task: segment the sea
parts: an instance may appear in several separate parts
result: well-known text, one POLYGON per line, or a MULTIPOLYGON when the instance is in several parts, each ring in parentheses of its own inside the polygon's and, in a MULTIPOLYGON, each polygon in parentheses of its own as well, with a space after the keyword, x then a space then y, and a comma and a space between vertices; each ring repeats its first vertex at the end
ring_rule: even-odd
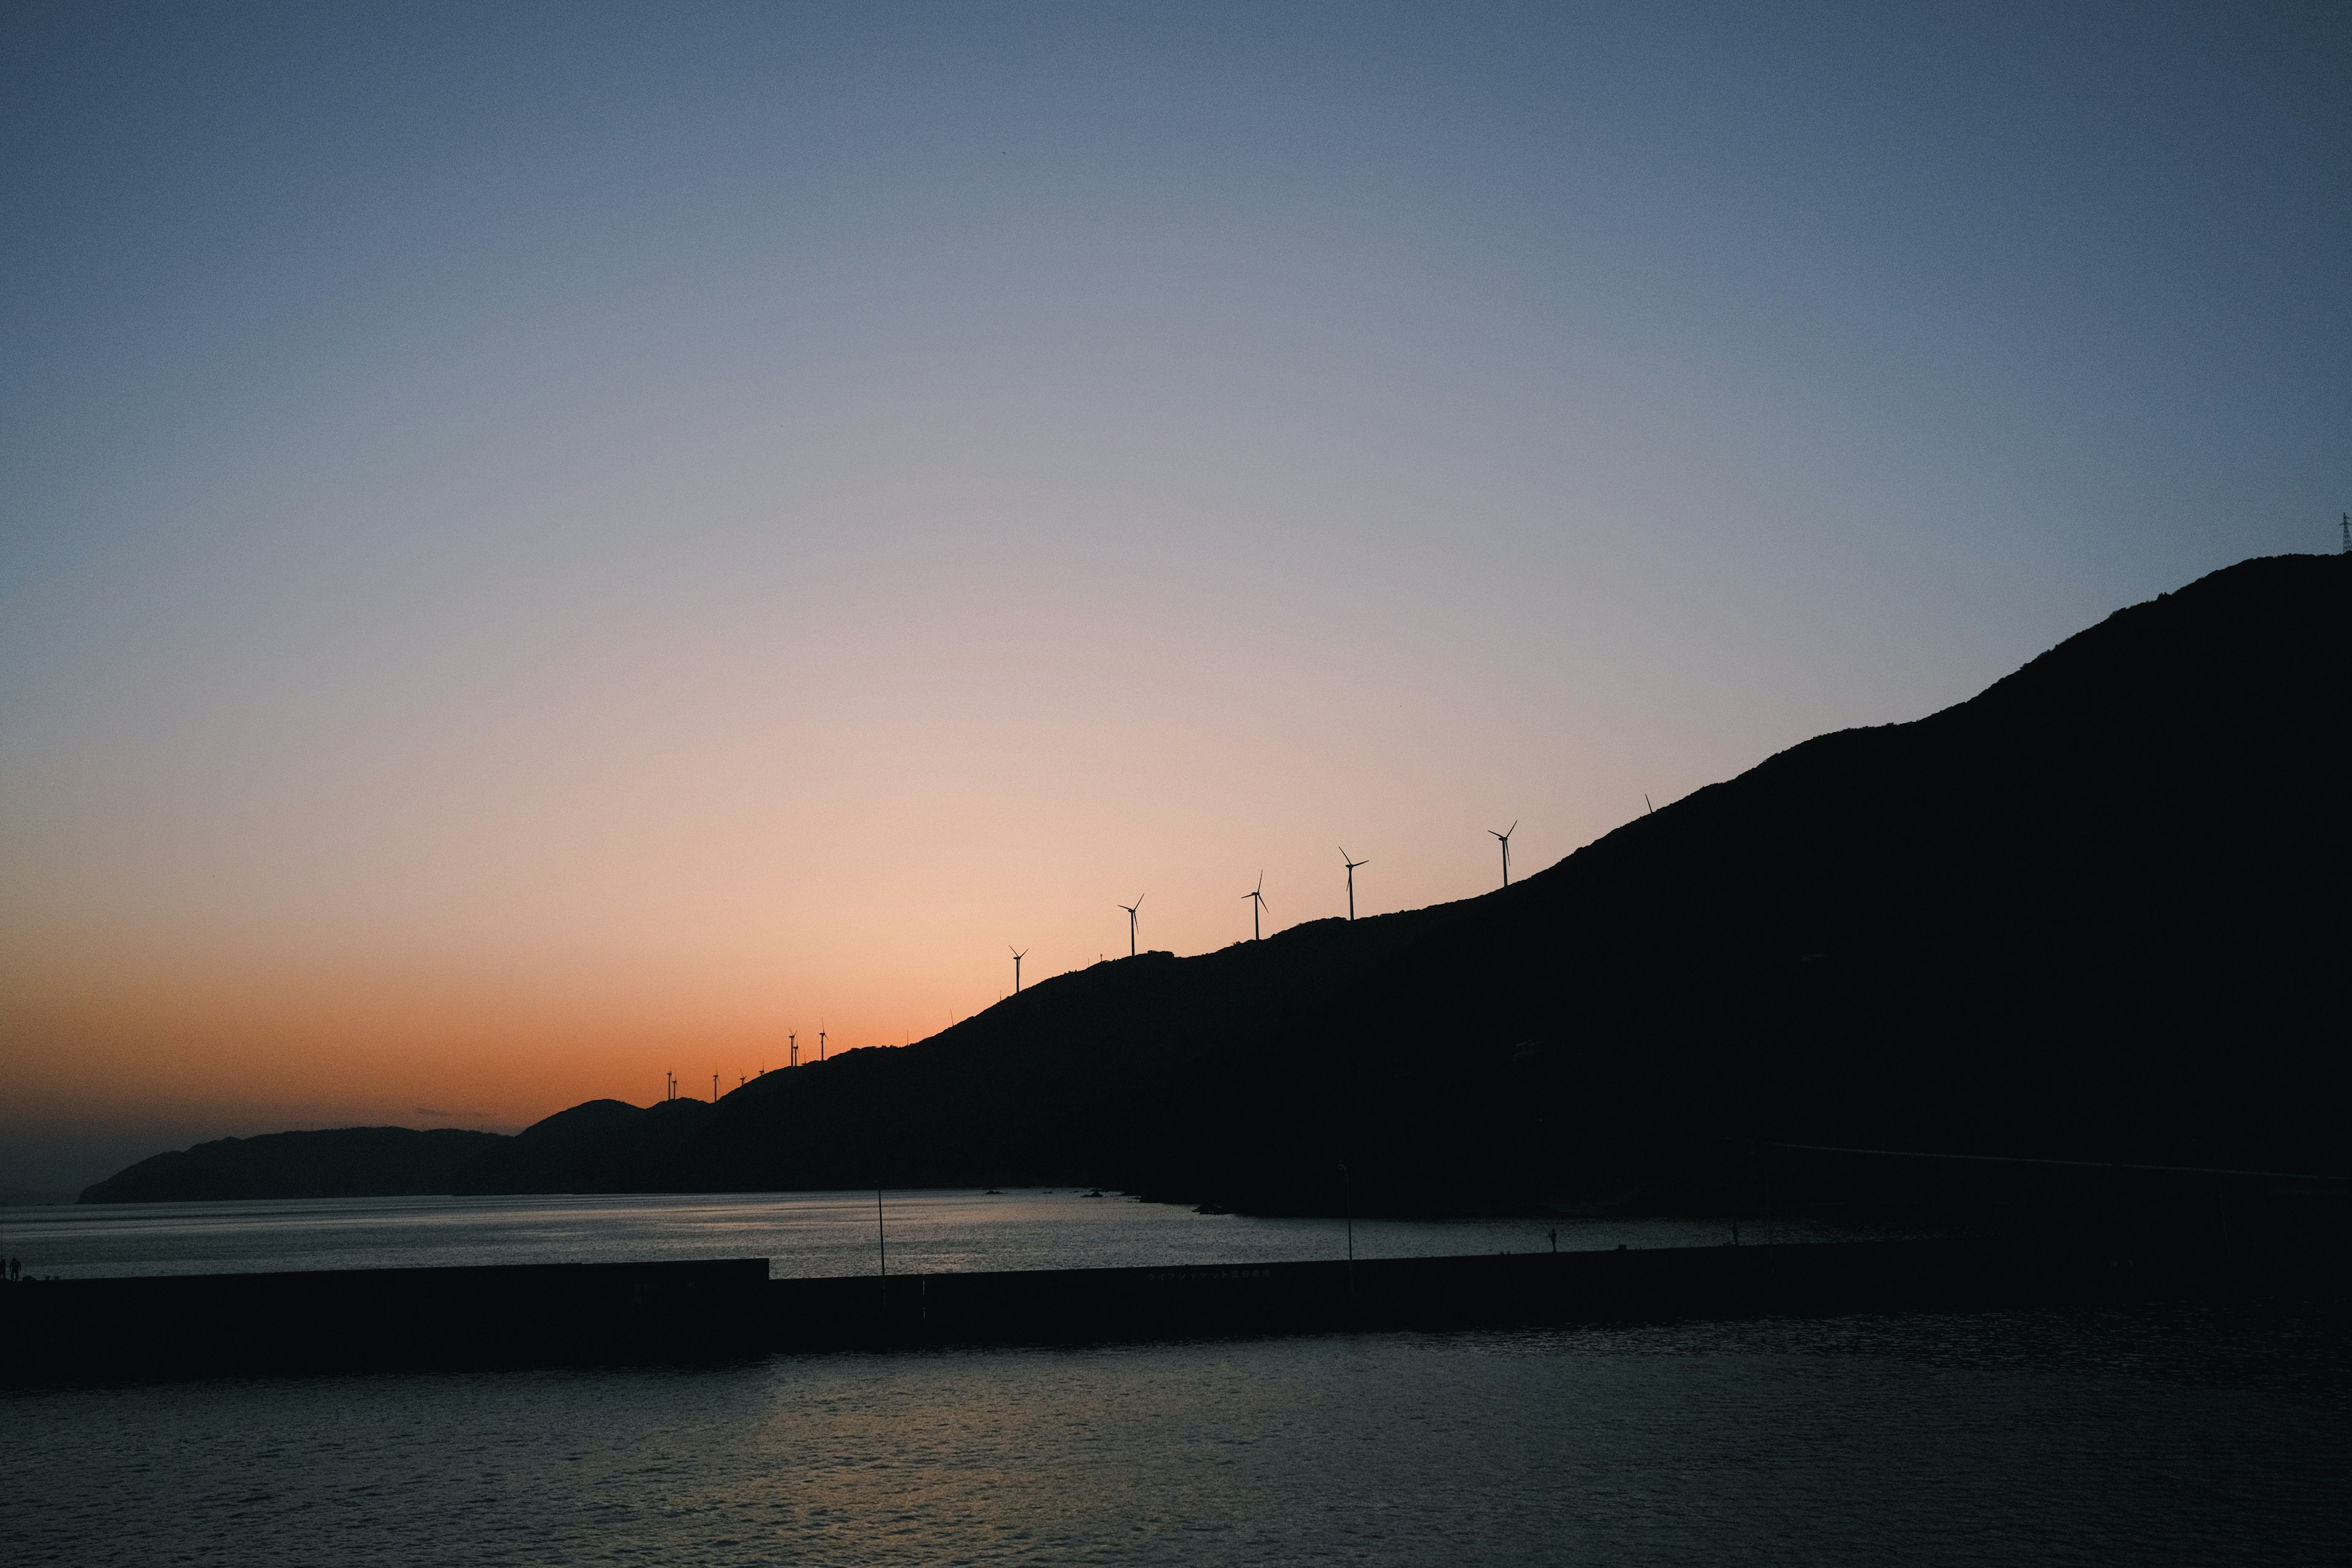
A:
MULTIPOLYGON (((465 1265, 768 1258, 773 1277, 1173 1265, 1433 1256, 1722 1244, 1739 1236, 1736 1221, 1532 1218, 1407 1221, 1367 1218, 1285 1219, 1216 1214, 1079 1188, 607 1196, 350 1198, 0 1208, 0 1256, 21 1257, 27 1274, 58 1278, 465 1265)), ((1795 1239, 1840 1232, 1749 1222, 1747 1237, 1795 1239)))
MULTIPOLYGON (((1378 1333, 1081 1347, 767 1355, 709 1366, 186 1381, 0 1394, 0 1561, 77 1564, 1035 1564, 2340 1563, 2352 1560, 2352 1364, 2340 1308, 2256 1300, 2112 1310, 1796 1319, 1463 1333, 1378 1333)), ((763 1255, 782 1275, 950 1269, 1357 1257, 1727 1243, 1728 1222, 1263 1220, 1064 1192, 882 1194, 856 1194, 509 1200, 366 1200, 0 1211, 0 1247, 34 1274, 86 1275, 763 1255)))

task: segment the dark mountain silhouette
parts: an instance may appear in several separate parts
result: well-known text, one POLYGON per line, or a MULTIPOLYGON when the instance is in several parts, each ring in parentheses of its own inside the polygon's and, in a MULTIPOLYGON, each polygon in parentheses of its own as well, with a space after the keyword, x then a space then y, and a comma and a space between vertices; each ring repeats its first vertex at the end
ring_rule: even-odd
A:
POLYGON ((487 1132, 446 1129, 423 1131, 395 1127, 369 1127, 227 1138, 143 1160, 82 1192, 80 1202, 109 1203, 448 1194, 468 1164, 509 1140, 487 1132))
POLYGON ((586 1102, 546 1119, 482 1153, 457 1177, 459 1191, 480 1193, 661 1190, 667 1172, 691 1148, 713 1112, 708 1101, 682 1099, 642 1108, 609 1099, 586 1102))
POLYGON ((1505 891, 1396 916, 1315 922, 1190 960, 1152 952, 1051 978, 930 1039, 763 1076, 712 1105, 581 1106, 488 1151, 457 1178, 460 1191, 724 1190, 1080 1182, 1234 1208, 1336 1209, 1344 1162, 1360 1210, 1460 1210, 1636 1192, 1664 1203, 1738 1139, 2344 1173, 2347 843, 2342 679, 2352 613, 2352 557, 2253 560, 2110 617, 1966 702, 1919 721, 1826 734, 1630 824, 1505 891))

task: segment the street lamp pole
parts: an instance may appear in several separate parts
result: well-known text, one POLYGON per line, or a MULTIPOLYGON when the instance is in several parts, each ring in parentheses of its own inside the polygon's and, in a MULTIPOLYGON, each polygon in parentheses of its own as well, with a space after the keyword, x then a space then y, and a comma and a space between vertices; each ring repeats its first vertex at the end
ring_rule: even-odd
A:
POLYGON ((1347 1247, 1347 1276, 1349 1301, 1352 1309, 1356 1300, 1356 1291, 1353 1269, 1352 1221, 1352 1185, 1351 1175, 1346 1163, 1342 1162, 1338 1164, 1343 1177, 1344 1208, 1347 1247))

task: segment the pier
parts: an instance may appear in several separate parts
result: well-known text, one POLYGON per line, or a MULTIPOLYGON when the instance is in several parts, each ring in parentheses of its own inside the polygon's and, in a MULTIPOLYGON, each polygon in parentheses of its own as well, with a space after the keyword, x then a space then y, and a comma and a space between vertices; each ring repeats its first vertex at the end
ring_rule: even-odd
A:
POLYGON ((1065 1344, 1390 1330, 1447 1330, 1903 1310, 1964 1310, 2019 1305, 2136 1300, 2227 1289, 2341 1287, 2340 1268, 2263 1267, 2197 1255, 2142 1260, 2064 1250, 1921 1240, 1196 1266, 772 1279, 766 1258, 151 1277, 18 1282, 0 1289, 0 1381, 41 1385, 166 1377, 723 1361, 780 1352, 902 1350, 960 1345, 1065 1344))

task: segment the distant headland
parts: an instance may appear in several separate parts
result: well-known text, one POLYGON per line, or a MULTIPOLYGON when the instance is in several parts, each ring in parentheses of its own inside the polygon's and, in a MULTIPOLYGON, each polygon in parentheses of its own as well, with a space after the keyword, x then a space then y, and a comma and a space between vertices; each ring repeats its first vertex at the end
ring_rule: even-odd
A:
POLYGON ((2347 977, 2352 977, 2352 825, 2345 756, 2352 556, 2254 559, 2108 617, 1969 700, 1918 721, 1824 734, 1634 822, 1497 893, 1401 914, 1316 921, 1196 958, 1149 952, 1049 979, 928 1039, 766 1074, 711 1103, 589 1101, 512 1136, 373 1127, 222 1141, 143 1161, 82 1193, 82 1203, 438 1193, 663 1192, 1082 1184, 1258 1212, 1467 1212, 1548 1203, 1664 1203, 1744 1141, 2346 1174, 2347 977))

